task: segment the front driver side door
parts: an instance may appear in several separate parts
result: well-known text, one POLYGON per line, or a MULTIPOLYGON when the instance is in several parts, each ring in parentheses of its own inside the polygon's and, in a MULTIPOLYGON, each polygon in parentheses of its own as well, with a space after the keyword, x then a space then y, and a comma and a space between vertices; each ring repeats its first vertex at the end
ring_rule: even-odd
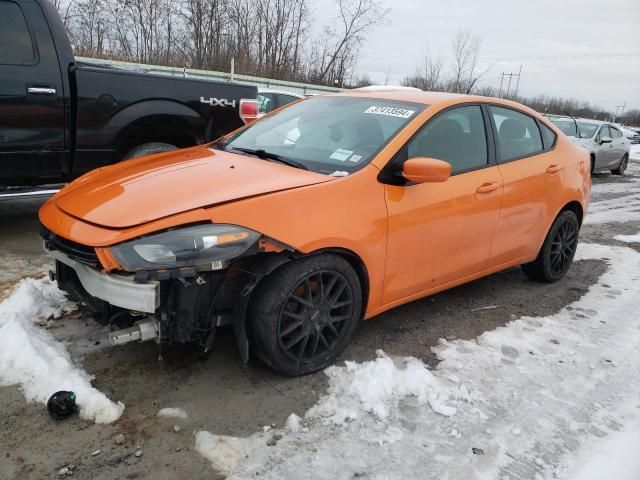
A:
POLYGON ((388 239, 386 271, 382 303, 388 304, 413 296, 419 296, 439 287, 482 271, 486 269, 501 208, 503 190, 502 179, 494 158, 492 144, 487 142, 486 117, 479 105, 466 105, 446 110, 431 118, 400 152, 391 164, 399 171, 404 159, 419 157, 437 158, 452 163, 452 175, 446 182, 409 185, 386 185, 385 190, 388 213, 388 239))

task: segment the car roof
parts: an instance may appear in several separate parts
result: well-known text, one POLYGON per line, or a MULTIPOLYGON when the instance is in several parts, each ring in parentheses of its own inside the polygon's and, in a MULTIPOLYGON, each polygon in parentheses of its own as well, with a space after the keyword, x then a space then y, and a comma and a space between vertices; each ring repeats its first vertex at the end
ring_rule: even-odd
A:
MULTIPOLYGON (((575 121, 580 123, 589 124, 600 125, 605 123, 606 122, 591 119, 577 118, 575 118, 575 121)), ((557 121, 561 121, 574 122, 574 119, 569 117, 555 117, 553 118, 549 118, 549 120, 553 122, 557 121)))
POLYGON ((500 104, 506 107, 512 107, 539 117, 539 113, 522 104, 513 101, 495 97, 442 92, 424 91, 418 89, 403 87, 387 87, 383 89, 363 87, 365 88, 346 90, 334 95, 343 96, 359 97, 386 100, 390 100, 423 104, 427 106, 434 106, 440 104, 447 104, 452 105, 462 103, 471 103, 475 102, 500 104))

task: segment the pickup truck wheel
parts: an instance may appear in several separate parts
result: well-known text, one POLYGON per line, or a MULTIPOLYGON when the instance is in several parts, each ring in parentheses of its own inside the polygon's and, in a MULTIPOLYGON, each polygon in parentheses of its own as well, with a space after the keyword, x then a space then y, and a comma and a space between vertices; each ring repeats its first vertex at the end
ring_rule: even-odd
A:
POLYGON ((628 156, 626 153, 621 160, 617 168, 611 170, 611 173, 615 175, 624 175, 625 172, 628 164, 628 156))
POLYGON ((358 276, 348 262, 337 254, 316 255, 289 263, 278 269, 261 283, 253 297, 250 313, 252 337, 255 355, 274 370, 287 375, 296 376, 315 372, 332 364, 347 345, 360 318, 362 306, 362 293, 358 276))
POLYGON ((138 146, 134 148, 126 154, 123 158, 123 160, 126 160, 152 154, 176 150, 179 148, 168 143, 156 142, 150 142, 138 146))
POLYGON ((538 256, 533 262, 522 265, 522 269, 528 277, 539 282, 552 283, 561 279, 570 268, 577 248, 580 225, 577 216, 573 211, 565 210, 559 214, 550 229, 538 256))

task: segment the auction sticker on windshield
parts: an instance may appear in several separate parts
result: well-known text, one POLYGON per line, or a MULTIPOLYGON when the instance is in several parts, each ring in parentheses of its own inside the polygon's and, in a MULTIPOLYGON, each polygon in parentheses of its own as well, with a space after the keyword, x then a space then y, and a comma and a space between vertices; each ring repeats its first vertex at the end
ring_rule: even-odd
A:
POLYGON ((406 109, 390 107, 378 106, 370 106, 364 113, 380 115, 390 116, 407 119, 411 117, 415 112, 414 110, 410 110, 406 109))

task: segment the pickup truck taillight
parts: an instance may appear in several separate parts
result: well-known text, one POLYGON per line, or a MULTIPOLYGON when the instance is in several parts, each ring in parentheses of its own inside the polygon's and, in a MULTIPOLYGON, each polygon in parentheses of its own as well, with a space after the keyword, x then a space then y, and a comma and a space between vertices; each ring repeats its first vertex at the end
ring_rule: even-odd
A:
POLYGON ((254 121, 258 118, 258 104, 257 100, 253 99, 240 99, 240 118, 244 121, 245 125, 254 121))

